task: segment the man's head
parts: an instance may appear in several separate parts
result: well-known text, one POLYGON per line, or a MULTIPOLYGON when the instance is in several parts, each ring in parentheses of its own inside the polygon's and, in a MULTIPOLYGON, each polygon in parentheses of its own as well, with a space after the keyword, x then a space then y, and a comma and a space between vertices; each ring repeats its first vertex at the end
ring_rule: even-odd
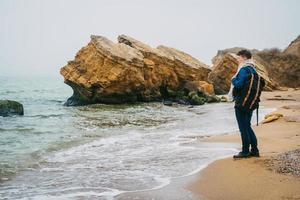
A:
POLYGON ((237 57, 239 64, 244 62, 244 61, 252 58, 252 56, 251 52, 245 49, 244 50, 240 50, 237 54, 238 58, 237 57))

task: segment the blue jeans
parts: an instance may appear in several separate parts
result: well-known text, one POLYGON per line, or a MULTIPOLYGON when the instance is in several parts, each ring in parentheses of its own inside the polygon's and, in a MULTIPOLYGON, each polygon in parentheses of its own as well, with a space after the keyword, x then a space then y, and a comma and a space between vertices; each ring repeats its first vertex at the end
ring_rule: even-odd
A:
POLYGON ((237 108, 235 108, 235 113, 239 129, 241 134, 242 144, 242 151, 245 153, 249 153, 249 148, 251 144, 251 148, 253 152, 258 151, 257 146, 257 139, 255 134, 251 127, 251 123, 252 111, 250 112, 246 112, 242 111, 237 108))

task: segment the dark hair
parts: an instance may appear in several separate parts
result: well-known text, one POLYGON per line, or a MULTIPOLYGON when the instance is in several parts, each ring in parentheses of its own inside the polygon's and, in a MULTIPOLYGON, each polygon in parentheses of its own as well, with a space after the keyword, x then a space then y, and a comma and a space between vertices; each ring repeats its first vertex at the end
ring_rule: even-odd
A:
POLYGON ((239 56, 246 57, 244 58, 251 59, 252 57, 252 56, 251 52, 245 49, 244 50, 240 50, 237 54, 239 56))

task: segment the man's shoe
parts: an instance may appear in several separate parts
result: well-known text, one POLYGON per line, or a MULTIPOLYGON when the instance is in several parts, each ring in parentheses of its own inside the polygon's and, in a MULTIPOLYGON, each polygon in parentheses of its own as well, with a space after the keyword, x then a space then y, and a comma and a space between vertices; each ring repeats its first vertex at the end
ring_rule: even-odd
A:
POLYGON ((250 157, 250 153, 248 152, 249 153, 242 152, 240 152, 232 157, 235 159, 248 158, 250 157))
POLYGON ((251 151, 250 154, 251 157, 260 157, 259 151, 251 151))

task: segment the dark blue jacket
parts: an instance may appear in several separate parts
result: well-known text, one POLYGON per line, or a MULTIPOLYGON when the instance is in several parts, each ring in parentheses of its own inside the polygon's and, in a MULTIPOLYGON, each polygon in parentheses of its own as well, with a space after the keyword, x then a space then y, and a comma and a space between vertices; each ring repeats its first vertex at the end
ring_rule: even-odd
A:
MULTIPOLYGON (((241 68, 239 72, 236 76, 236 77, 232 79, 232 83, 235 89, 239 90, 244 87, 245 81, 246 83, 247 78, 250 74, 249 69, 253 74, 256 73, 257 73, 254 68, 255 67, 250 66, 245 66, 241 68), (245 68, 247 67, 247 69, 245 68), (247 70, 248 68, 249 70, 247 70)), ((234 97, 234 100, 238 99, 240 97, 236 96, 238 97, 234 97)))
MULTIPOLYGON (((246 68, 245 70, 246 65, 245 67, 242 67, 236 77, 232 79, 232 82, 233 86, 239 89, 241 89, 243 87, 246 80, 249 75, 249 72, 246 68)), ((251 66, 246 66, 248 67, 248 70, 249 68, 252 74, 256 73, 255 69, 251 66)))

